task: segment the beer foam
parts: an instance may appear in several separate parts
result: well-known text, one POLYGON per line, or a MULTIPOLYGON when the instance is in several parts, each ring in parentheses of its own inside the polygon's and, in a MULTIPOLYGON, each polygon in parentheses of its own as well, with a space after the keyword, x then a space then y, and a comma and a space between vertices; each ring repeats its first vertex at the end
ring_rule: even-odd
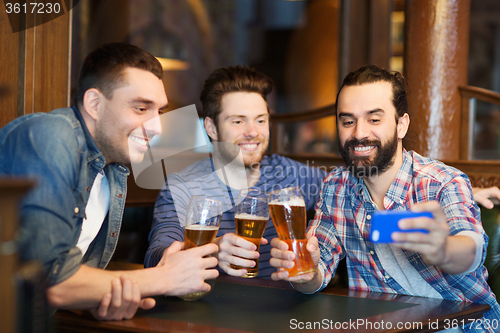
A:
POLYGON ((305 201, 301 198, 297 197, 293 197, 288 201, 279 201, 279 199, 274 200, 269 203, 269 204, 278 205, 298 206, 302 206, 305 207, 305 201))
POLYGON ((203 225, 199 224, 193 224, 185 227, 185 229, 194 230, 218 230, 218 226, 203 225))
POLYGON ((242 219, 255 220, 259 220, 268 221, 269 219, 269 217, 265 217, 253 215, 246 213, 242 213, 235 215, 235 218, 242 219))

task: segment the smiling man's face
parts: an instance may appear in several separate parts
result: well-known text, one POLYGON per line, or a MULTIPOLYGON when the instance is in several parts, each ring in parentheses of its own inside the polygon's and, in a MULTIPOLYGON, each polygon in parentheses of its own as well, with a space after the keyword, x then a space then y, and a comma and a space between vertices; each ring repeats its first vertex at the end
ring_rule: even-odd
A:
POLYGON ((373 172, 380 174, 384 172, 392 166, 396 155, 401 152, 402 148, 401 140, 407 132, 399 130, 396 118, 396 110, 392 102, 392 85, 386 81, 343 87, 338 97, 337 118, 337 123, 341 154, 347 166, 353 168, 353 172, 358 175, 374 176, 373 172))
POLYGON ((159 116, 168 103, 162 81, 153 74, 147 71, 135 68, 125 68, 124 72, 127 83, 115 89, 110 100, 101 95, 102 103, 99 104, 99 116, 95 122, 95 129, 93 136, 96 143, 102 151, 107 163, 137 163, 141 162, 152 138, 161 132, 161 127, 159 116))
MULTIPOLYGON (((251 92, 232 92, 224 95, 221 101, 221 112, 218 118, 218 126, 211 126, 207 127, 207 132, 213 140, 232 143, 241 151, 245 167, 250 167, 252 164, 260 162, 267 149, 269 142, 269 116, 266 102, 260 94, 251 92)), ((228 152, 229 156, 235 156, 233 152, 228 152)))

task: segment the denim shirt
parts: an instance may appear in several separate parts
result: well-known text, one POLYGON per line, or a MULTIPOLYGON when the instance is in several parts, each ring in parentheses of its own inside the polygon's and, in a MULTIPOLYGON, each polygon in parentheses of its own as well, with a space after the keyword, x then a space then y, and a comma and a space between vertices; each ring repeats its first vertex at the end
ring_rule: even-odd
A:
POLYGON ((0 175, 31 177, 37 180, 37 186, 27 194, 20 203, 19 254, 23 261, 39 260, 44 268, 47 287, 60 283, 74 274, 82 264, 93 267, 106 268, 116 248, 124 210, 127 187, 128 168, 121 164, 112 163, 107 165, 103 155, 91 136, 78 109, 78 107, 57 109, 49 113, 38 113, 26 115, 16 119, 0 130, 0 175), (110 202, 109 211, 98 234, 89 247, 84 257, 76 245, 80 235, 82 222, 85 217, 85 209, 95 177, 102 168, 110 183, 110 202))

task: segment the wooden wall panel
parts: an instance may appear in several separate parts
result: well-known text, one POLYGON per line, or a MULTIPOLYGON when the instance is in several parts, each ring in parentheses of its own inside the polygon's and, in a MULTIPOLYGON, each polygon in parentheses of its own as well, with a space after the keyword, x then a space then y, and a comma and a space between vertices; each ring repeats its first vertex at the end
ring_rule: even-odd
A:
POLYGON ((18 112, 17 89, 18 85, 19 49, 19 33, 15 34, 12 31, 8 16, 5 10, 1 10, 0 13, 0 94, 0 127, 18 116, 18 112))
MULTIPOLYGON (((6 85, 9 91, 0 98, 0 127, 21 115, 36 112, 47 112, 57 108, 69 106, 69 85, 71 56, 70 50, 72 11, 50 21, 32 28, 13 33, 6 12, 2 11, 0 18, 0 86, 6 85)), ((36 16, 30 16, 27 20, 37 20, 36 16)))
POLYGON ((69 106, 69 88, 70 70, 69 66, 71 61, 70 50, 71 12, 51 21, 27 30, 26 37, 25 79, 24 106, 25 114, 37 112, 48 112, 57 108, 69 106))
POLYGON ((392 0, 379 0, 375 1, 370 1, 369 22, 369 27, 368 31, 369 37, 369 63, 377 65, 388 70, 389 70, 390 58, 392 56, 391 43, 390 39, 391 37, 391 13, 393 10, 392 0))
POLYGON ((391 13, 394 9, 394 0, 342 0, 340 11, 341 12, 339 46, 339 87, 343 79, 348 73, 357 69, 362 66, 373 64, 388 69, 391 54, 392 56, 390 34, 391 13))

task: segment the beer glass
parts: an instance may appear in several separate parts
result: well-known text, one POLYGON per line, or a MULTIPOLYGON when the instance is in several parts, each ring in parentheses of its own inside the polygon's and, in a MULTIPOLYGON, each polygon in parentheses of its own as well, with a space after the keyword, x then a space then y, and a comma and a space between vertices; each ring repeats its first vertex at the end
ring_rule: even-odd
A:
POLYGON ((269 207, 272 220, 278 234, 279 238, 288 244, 289 249, 295 253, 295 264, 293 268, 286 269, 289 273, 289 277, 298 276, 316 271, 310 252, 306 248, 307 243, 306 234, 306 209, 304 200, 301 192, 300 187, 291 187, 274 191, 268 194, 269 207))
MULTIPOLYGON (((192 196, 186 213, 185 230, 185 250, 193 247, 200 246, 213 242, 215 238, 219 228, 221 220, 223 208, 222 202, 198 196, 192 196)), ((206 282, 211 285, 211 290, 207 292, 198 292, 185 295, 179 297, 187 301, 194 301, 207 295, 212 290, 216 280, 207 280, 206 282)))
MULTIPOLYGON (((267 194, 259 190, 252 189, 241 191, 237 201, 238 202, 235 208, 235 225, 236 235, 245 239, 253 243, 257 246, 257 251, 259 251, 261 239, 263 235, 269 220, 269 211, 267 194)), ((238 269, 246 268, 247 272, 243 277, 252 278, 258 275, 258 259, 252 259, 256 262, 254 267, 243 267, 231 264, 231 268, 238 269)))

